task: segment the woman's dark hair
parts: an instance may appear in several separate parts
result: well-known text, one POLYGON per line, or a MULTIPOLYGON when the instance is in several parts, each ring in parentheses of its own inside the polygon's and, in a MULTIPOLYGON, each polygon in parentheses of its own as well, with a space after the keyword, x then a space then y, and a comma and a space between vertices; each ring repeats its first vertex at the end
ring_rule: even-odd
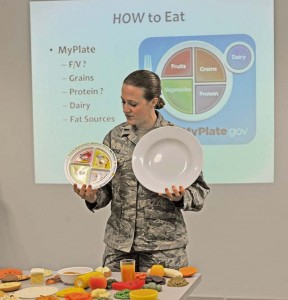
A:
POLYGON ((146 70, 138 70, 131 73, 124 79, 123 84, 131 85, 137 87, 142 88, 144 89, 144 93, 143 97, 148 101, 150 101, 155 98, 158 98, 158 102, 155 107, 156 109, 160 109, 164 107, 165 103, 163 99, 160 97, 161 93, 161 83, 160 79, 158 75, 150 71, 146 70))

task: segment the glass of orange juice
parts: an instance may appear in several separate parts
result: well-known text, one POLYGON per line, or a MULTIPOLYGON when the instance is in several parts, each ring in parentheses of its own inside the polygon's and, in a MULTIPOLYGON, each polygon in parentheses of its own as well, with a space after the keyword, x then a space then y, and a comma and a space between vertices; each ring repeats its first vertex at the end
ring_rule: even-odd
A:
POLYGON ((120 262, 120 266, 122 282, 133 281, 135 278, 135 260, 133 259, 122 259, 120 262))

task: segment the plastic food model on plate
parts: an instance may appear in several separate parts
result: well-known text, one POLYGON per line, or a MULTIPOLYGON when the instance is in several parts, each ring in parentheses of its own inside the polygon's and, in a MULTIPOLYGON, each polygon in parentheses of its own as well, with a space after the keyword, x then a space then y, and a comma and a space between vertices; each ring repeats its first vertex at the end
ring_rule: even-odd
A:
POLYGON ((188 267, 183 267, 178 270, 182 273, 183 277, 190 277, 197 273, 198 271, 199 270, 195 267, 191 266, 186 266, 188 267))
POLYGON ((59 282, 61 282, 60 276, 57 274, 58 275, 54 275, 54 276, 47 279, 46 279, 45 283, 47 284, 45 285, 55 284, 59 282))
POLYGON ((156 276, 152 276, 148 275, 145 279, 145 284, 153 283, 157 285, 165 285, 166 283, 166 279, 164 277, 156 276))
POLYGON ((102 298, 109 299, 110 295, 110 292, 106 291, 106 289, 105 288, 101 289, 98 288, 91 291, 91 296, 93 299, 97 299, 102 298))
POLYGON ((116 157, 114 153, 110 148, 105 145, 96 143, 88 143, 79 146, 72 151, 66 158, 64 167, 66 176, 69 182, 73 184, 76 183, 79 188, 84 184, 88 185, 91 184, 92 188, 98 188, 103 186, 111 180, 115 173, 117 166, 117 161, 116 157))
MULTIPOLYGON (((166 277, 172 278, 177 276, 182 277, 183 277, 182 273, 179 271, 175 269, 167 268, 163 268, 164 273, 163 276, 166 277)), ((154 264, 154 266, 151 267, 151 269, 148 269, 147 274, 150 275, 151 275, 151 271, 152 269, 152 273, 156 274, 160 274, 160 269, 158 266, 158 271, 155 271, 154 264)), ((161 273, 162 275, 162 272, 161 273)))
POLYGON ((5 269, 0 269, 0 281, 2 278, 3 277, 8 274, 21 275, 23 274, 22 270, 13 268, 3 268, 5 269))
POLYGON ((188 281, 184 278, 182 277, 178 277, 178 276, 176 277, 170 278, 167 284, 167 286, 172 287, 180 287, 188 285, 188 281))
POLYGON ((92 299, 91 294, 86 292, 81 293, 73 292, 75 293, 70 293, 65 296, 65 300, 90 300, 92 299))
POLYGON ((116 292, 114 295, 114 298, 119 299, 130 299, 130 290, 128 289, 124 289, 124 290, 116 292))
POLYGON ((46 271, 42 268, 32 268, 31 271, 31 284, 42 284, 44 281, 44 271, 46 271))
POLYGON ((21 285, 21 283, 19 282, 6 282, 8 283, 4 283, 0 284, 0 291, 6 292, 10 292, 15 291, 19 289, 20 289, 21 285))
POLYGON ((102 266, 98 267, 94 270, 97 272, 100 272, 107 278, 111 276, 112 274, 111 270, 109 270, 111 269, 105 266, 106 267, 100 267, 102 266))
POLYGON ((75 279, 74 284, 75 287, 80 287, 85 289, 89 287, 89 279, 92 277, 97 277, 101 276, 104 277, 104 275, 100 272, 93 271, 95 272, 90 272, 79 276, 75 279))
POLYGON ((164 267, 161 265, 152 265, 151 269, 150 270, 150 275, 153 276, 153 275, 163 277, 164 275, 164 267))
POLYGON ((103 276, 90 277, 89 280, 89 286, 92 290, 97 289, 101 289, 106 288, 107 284, 107 280, 105 276, 104 278, 104 274, 103 276))
POLYGON ((112 290, 112 283, 117 282, 117 280, 112 278, 108 278, 107 280, 107 284, 106 289, 111 290, 112 290))
POLYGON ((57 292, 56 295, 58 297, 64 297, 69 294, 72 293, 83 293, 86 291, 82 288, 78 287, 68 287, 70 288, 65 288, 57 292))
POLYGON ((11 294, 9 295, 1 291, 0 292, 0 299, 3 300, 20 300, 19 298, 12 294, 11 296, 11 294))
POLYGON ((146 289, 153 289, 158 291, 159 292, 163 291, 162 290, 162 285, 160 284, 156 284, 155 282, 151 282, 149 283, 143 284, 145 285, 141 288, 146 289))
POLYGON ((44 277, 48 277, 52 275, 53 274, 52 270, 46 269, 44 269, 44 277))
POLYGON ((31 275, 16 275, 18 279, 18 281, 23 281, 31 278, 31 275))
POLYGON ((140 289, 144 286, 145 282, 144 280, 132 280, 134 281, 124 282, 116 282, 112 283, 112 289, 117 290, 123 290, 127 289, 131 290, 140 289))
POLYGON ((5 276, 1 278, 2 283, 13 282, 17 282, 19 280, 17 275, 13 274, 9 274, 5 275, 5 276))
POLYGON ((6 297, 6 293, 0 290, 0 298, 4 297, 5 295, 6 297))
POLYGON ((40 296, 35 298, 35 300, 58 300, 58 298, 57 297, 53 295, 48 295, 50 296, 40 296))

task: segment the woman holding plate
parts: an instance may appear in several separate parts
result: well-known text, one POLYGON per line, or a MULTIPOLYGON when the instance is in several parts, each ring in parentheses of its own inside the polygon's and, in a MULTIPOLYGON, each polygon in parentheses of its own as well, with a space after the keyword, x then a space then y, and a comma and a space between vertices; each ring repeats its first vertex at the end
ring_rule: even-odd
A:
POLYGON ((150 131, 165 126, 175 126, 165 119, 158 111, 166 104, 161 97, 161 85, 160 78, 155 73, 145 70, 138 70, 128 75, 123 82, 121 98, 123 110, 127 121, 113 128, 104 139, 103 144, 109 147, 115 154, 117 158, 117 169, 115 175, 108 184, 98 189, 94 189, 90 186, 83 185, 80 189, 74 184, 74 191, 85 201, 88 208, 93 212, 107 206, 111 201, 111 214, 107 223, 104 240, 106 246, 103 257, 103 266, 107 266, 113 271, 120 271, 120 260, 127 258, 136 259, 136 271, 145 271, 153 265, 160 264, 167 268, 177 269, 188 265, 186 249, 188 242, 186 226, 181 211, 200 211, 204 205, 204 201, 210 190, 203 178, 202 171, 199 176, 190 186, 186 187, 173 185, 164 189, 166 193, 158 193, 151 191, 145 187, 136 179, 132 166, 132 157, 134 149, 141 138, 150 131))

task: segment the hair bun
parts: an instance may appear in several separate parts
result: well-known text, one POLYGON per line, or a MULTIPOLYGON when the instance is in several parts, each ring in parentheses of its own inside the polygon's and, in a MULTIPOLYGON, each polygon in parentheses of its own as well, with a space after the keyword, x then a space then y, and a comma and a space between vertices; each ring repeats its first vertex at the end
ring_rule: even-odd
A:
POLYGON ((155 107, 157 109, 162 109, 165 105, 165 101, 160 97, 159 96, 158 101, 155 107))

